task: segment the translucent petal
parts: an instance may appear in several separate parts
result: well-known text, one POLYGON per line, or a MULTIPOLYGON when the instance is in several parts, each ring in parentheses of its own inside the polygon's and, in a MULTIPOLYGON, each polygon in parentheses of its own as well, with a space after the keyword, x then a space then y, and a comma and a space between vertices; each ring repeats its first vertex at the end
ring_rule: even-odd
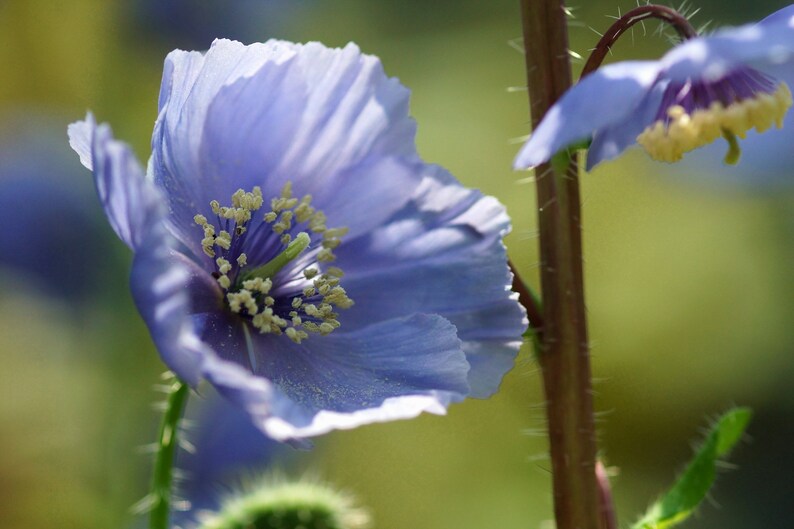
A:
POLYGON ((215 355, 207 345, 200 341, 188 316, 192 310, 190 296, 199 296, 198 283, 194 279, 195 269, 191 262, 172 249, 173 239, 162 222, 152 230, 135 256, 131 273, 130 284, 135 303, 150 332, 152 338, 164 362, 179 378, 194 386, 198 383, 202 365, 206 358, 215 355))
POLYGON ((660 69, 660 63, 649 61, 630 61, 605 66, 586 76, 564 94, 548 111, 519 153, 514 163, 516 169, 531 168, 548 161, 560 150, 582 141, 590 140, 596 131, 622 121, 634 111, 656 79, 660 69))
MULTIPOLYGON (((450 400, 462 398, 469 390, 466 377, 469 367, 453 326, 442 317, 433 315, 415 315, 410 317, 381 322, 352 333, 334 333, 325 337, 312 337, 298 345, 280 337, 255 334, 252 339, 259 362, 254 375, 234 362, 212 359, 205 364, 205 375, 222 393, 247 409, 256 424, 272 437, 282 440, 315 436, 336 429, 346 429, 369 423, 413 417, 424 411, 441 414, 450 400)), ((212 332, 225 333, 229 330, 216 328, 212 332)))
POLYGON ((82 163, 94 172, 95 185, 101 202, 110 223, 119 238, 135 251, 139 248, 153 226, 164 217, 164 204, 160 195, 153 185, 145 177, 143 171, 128 145, 114 139, 110 127, 105 124, 97 126, 94 121, 93 116, 89 114, 85 121, 69 125, 70 143, 80 157, 82 163))

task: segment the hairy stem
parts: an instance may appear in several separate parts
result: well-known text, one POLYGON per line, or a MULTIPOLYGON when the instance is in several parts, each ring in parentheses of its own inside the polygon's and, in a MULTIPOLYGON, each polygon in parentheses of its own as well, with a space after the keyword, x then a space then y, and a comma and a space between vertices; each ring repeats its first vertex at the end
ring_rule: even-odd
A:
MULTIPOLYGON (((557 529, 599 529, 600 503, 595 471, 596 444, 583 280, 578 170, 574 161, 567 157, 562 162, 548 163, 536 167, 536 178, 541 266, 540 270, 543 305, 543 328, 540 357, 546 399, 553 481, 554 509, 557 529)), ((568 49, 567 24, 563 0, 521 0, 525 52, 532 125, 536 126, 549 108, 572 83, 568 49)))
POLYGON ((150 497, 151 505, 149 529, 168 529, 168 525, 171 502, 171 493, 175 450, 178 443, 178 424, 184 409, 189 392, 189 387, 177 379, 175 379, 167 399, 166 408, 160 427, 158 435, 158 450, 156 454, 150 497))
POLYGON ((650 4, 632 9, 618 19, 601 38, 588 59, 582 71, 581 77, 585 76, 599 67, 615 42, 629 29, 634 25, 648 19, 657 19, 667 23, 672 26, 683 40, 697 37, 697 32, 691 25, 686 17, 670 7, 650 4))

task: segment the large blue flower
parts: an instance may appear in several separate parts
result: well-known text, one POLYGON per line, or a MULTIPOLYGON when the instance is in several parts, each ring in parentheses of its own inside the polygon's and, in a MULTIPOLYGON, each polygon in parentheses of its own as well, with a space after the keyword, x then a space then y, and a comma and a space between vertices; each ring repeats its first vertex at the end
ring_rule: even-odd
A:
POLYGON ((732 144, 727 162, 737 157, 736 135, 742 137, 751 129, 763 131, 775 125, 781 128, 784 115, 793 102, 789 87, 794 81, 794 6, 788 6, 756 24, 722 30, 709 36, 691 39, 674 48, 658 61, 629 61, 605 66, 588 75, 566 93, 549 110, 515 160, 515 168, 533 167, 547 161, 561 150, 592 140, 587 159, 587 170, 604 160, 612 159, 636 141, 655 159, 670 162, 679 160, 684 153, 724 137, 732 144))
POLYGON ((276 440, 293 440, 372 422, 414 417, 423 411, 442 414, 447 404, 469 396, 485 397, 495 392, 504 373, 511 367, 527 321, 512 292, 502 239, 510 223, 498 201, 462 187, 441 167, 426 164, 415 154, 415 124, 408 116, 408 90, 384 75, 378 59, 361 54, 355 45, 337 49, 275 41, 247 46, 221 39, 206 53, 174 51, 166 60, 150 159, 146 175, 125 144, 114 140, 108 125, 96 125, 91 117, 70 127, 70 141, 86 166, 93 169, 99 195, 115 232, 135 251, 131 282, 135 301, 167 366, 191 385, 204 378, 249 412, 257 426, 276 440))

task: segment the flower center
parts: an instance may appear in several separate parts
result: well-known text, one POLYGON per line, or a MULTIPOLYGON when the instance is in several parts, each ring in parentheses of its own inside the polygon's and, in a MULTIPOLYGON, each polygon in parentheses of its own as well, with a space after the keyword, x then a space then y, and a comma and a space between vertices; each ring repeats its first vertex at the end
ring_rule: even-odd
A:
POLYGON ((327 265, 337 259, 333 252, 339 245, 348 228, 327 228, 325 214, 311 206, 311 194, 299 199, 292 197, 292 184, 287 182, 279 195, 270 200, 271 210, 259 220, 252 215, 264 205, 261 189, 255 186, 250 193, 239 189, 232 195, 232 206, 221 206, 218 201, 212 201, 209 206, 217 218, 217 229, 204 215, 196 214, 193 221, 203 229, 202 249, 207 256, 215 258, 213 275, 226 293, 225 302, 230 311, 244 318, 261 333, 284 334, 298 345, 312 333, 327 335, 339 327, 337 308, 347 309, 354 304, 339 284, 344 272, 337 267, 327 265), (300 263, 310 263, 299 270, 287 268, 301 256, 300 263), (288 273, 279 275, 282 285, 274 284, 274 279, 283 269, 288 273), (278 249, 262 252, 275 244, 278 249), (249 262, 249 255, 254 257, 257 262, 249 262))
POLYGON ((723 136, 729 142, 729 150, 724 161, 732 165, 738 162, 740 151, 735 137, 745 138, 748 130, 754 128, 761 133, 774 125, 781 129, 784 116, 792 104, 792 95, 786 83, 775 81, 755 70, 745 69, 734 73, 714 83, 688 83, 672 85, 667 88, 655 122, 649 126, 637 137, 637 141, 653 159, 668 162, 680 161, 684 153, 708 144, 723 136))

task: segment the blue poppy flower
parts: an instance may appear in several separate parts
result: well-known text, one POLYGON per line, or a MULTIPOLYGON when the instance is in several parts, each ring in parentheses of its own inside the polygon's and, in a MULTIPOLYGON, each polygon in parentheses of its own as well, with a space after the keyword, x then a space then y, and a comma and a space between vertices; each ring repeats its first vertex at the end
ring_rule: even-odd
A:
POLYGON ((655 159, 668 162, 679 161, 684 153, 725 137, 731 146, 726 162, 734 163, 739 156, 736 136, 744 137, 749 129, 764 131, 774 126, 781 127, 786 113, 793 101, 789 87, 794 80, 794 6, 788 6, 756 24, 721 30, 709 36, 687 40, 656 61, 628 61, 605 66, 588 75, 568 91, 549 110, 515 160, 515 168, 533 167, 550 160, 558 151, 591 141, 586 162, 588 170, 602 161, 614 158, 637 142, 655 159))
POLYGON ((294 440, 369 423, 413 417, 424 411, 441 414, 450 402, 491 395, 514 360, 527 319, 512 292, 502 239, 510 224, 499 202, 463 187, 444 169, 424 163, 415 152, 415 124, 408 116, 408 92, 397 80, 386 77, 377 58, 361 54, 354 44, 341 49, 274 41, 249 46, 219 39, 207 53, 174 51, 166 60, 150 159, 146 174, 125 144, 114 139, 108 125, 96 125, 92 117, 70 126, 70 141, 85 165, 93 170, 99 195, 116 234, 135 251, 131 282, 134 298, 166 365, 193 386, 203 377, 228 398, 245 408, 259 428, 276 440, 294 440))

